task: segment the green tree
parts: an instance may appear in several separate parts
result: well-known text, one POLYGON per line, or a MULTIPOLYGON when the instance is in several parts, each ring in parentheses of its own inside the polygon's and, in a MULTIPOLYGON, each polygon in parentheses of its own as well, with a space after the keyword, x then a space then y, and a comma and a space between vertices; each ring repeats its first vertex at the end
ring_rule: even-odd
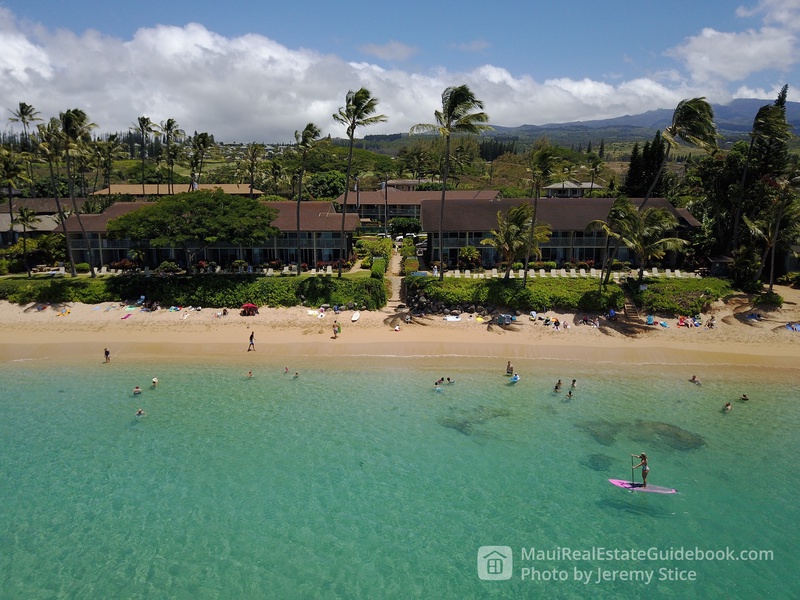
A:
POLYGON ((439 230, 438 234, 439 258, 442 264, 440 271, 440 280, 444 279, 444 267, 446 266, 443 254, 443 234, 447 180, 450 163, 450 156, 451 136, 455 133, 477 134, 483 131, 491 129, 487 124, 489 120, 488 114, 482 112, 483 102, 477 99, 467 85, 463 85, 455 87, 447 87, 442 94, 442 109, 434 111, 435 123, 427 124, 418 124, 412 127, 411 133, 429 132, 437 132, 445 141, 445 156, 442 175, 442 186, 439 230))
POLYGON ((185 136, 185 132, 179 128, 177 121, 173 118, 169 118, 165 121, 161 122, 160 129, 164 136, 166 150, 167 178, 168 194, 174 194, 174 167, 177 157, 176 147, 172 146, 179 141, 185 136))
POLYGON ((305 173, 306 163, 309 156, 317 147, 321 133, 320 128, 313 123, 308 123, 302 131, 295 131, 295 137, 297 148, 300 158, 300 170, 298 176, 298 193, 296 203, 296 216, 297 254, 296 258, 297 262, 297 276, 301 275, 301 228, 300 205, 302 197, 302 192, 303 178, 305 173))
POLYGON ((502 258, 507 263, 504 279, 509 280, 514 261, 527 245, 528 235, 532 214, 532 206, 528 203, 524 203, 510 209, 506 212, 498 211, 497 216, 497 228, 491 231, 491 237, 482 239, 480 244, 491 246, 502 258))
POLYGON ((306 187, 310 196, 314 198, 336 198, 346 191, 346 175, 338 171, 334 170, 320 173, 316 173, 310 176, 306 187))
POLYGON ((626 211, 623 219, 620 223, 620 241, 639 258, 639 267, 638 282, 642 284, 644 269, 651 260, 662 258, 669 251, 677 251, 688 245, 688 241, 675 237, 665 236, 666 233, 676 228, 678 223, 676 217, 666 208, 647 207, 639 210, 626 211))
POLYGON ((57 182, 56 169, 59 159, 64 152, 65 142, 61 121, 52 117, 48 123, 38 125, 39 149, 48 165, 51 184, 51 192, 56 203, 58 223, 62 228, 68 261, 72 277, 77 277, 71 245, 69 244, 66 223, 67 214, 64 210, 60 200, 59 186, 57 182))
POLYGON ((196 255, 219 241, 241 246, 252 246, 263 242, 279 232, 271 225, 277 215, 276 210, 255 199, 228 195, 217 189, 181 193, 171 196, 166 196, 153 203, 112 220, 108 223, 108 235, 113 238, 140 241, 149 241, 151 247, 162 248, 181 248, 185 253, 188 267, 194 264, 196 255))
POLYGON ((28 175, 28 171, 23 162, 20 153, 14 151, 8 148, 0 147, 0 185, 6 189, 7 194, 9 217, 9 242, 14 242, 13 225, 14 214, 13 209, 13 188, 19 186, 21 182, 30 182, 28 175))
POLYGON ((20 123, 23 128, 23 138, 25 142, 22 146, 23 151, 32 151, 30 131, 30 125, 38 121, 43 121, 39 116, 39 112, 33 106, 23 102, 19 102, 17 110, 8 109, 12 116, 8 120, 14 123, 20 123))
POLYGON ((644 209, 660 179, 669 157, 670 151, 679 147, 678 138, 708 152, 716 151, 718 135, 713 119, 713 109, 705 98, 699 97, 680 101, 673 114, 672 122, 662 133, 662 137, 667 144, 663 159, 639 208, 644 209))
POLYGON ((85 112, 80 109, 70 109, 60 114, 61 128, 64 144, 64 152, 70 199, 86 246, 90 267, 91 278, 96 278, 92 248, 77 206, 72 169, 73 159, 85 151, 85 144, 91 141, 90 131, 97 125, 90 122, 85 112))
POLYGON ((120 142, 118 134, 112 134, 104 141, 100 141, 96 142, 97 149, 99 160, 99 171, 103 176, 103 182, 109 194, 111 194, 111 188, 110 188, 114 162, 125 158, 127 154, 124 145, 120 142))
POLYGON ((538 228, 538 200, 540 196, 542 187, 548 185, 552 178, 557 157, 552 147, 548 144, 534 148, 530 154, 526 170, 530 174, 531 188, 531 195, 534 200, 532 214, 532 225, 529 230, 528 242, 526 246, 524 265, 524 281, 527 285, 530 255, 541 255, 536 239, 538 228))
POLYGON ((266 155, 266 149, 265 145, 254 142, 246 146, 244 159, 242 167, 243 173, 249 187, 249 193, 251 198, 255 198, 254 191, 256 178, 261 170, 262 164, 266 155))
POLYGON ((27 239, 27 233, 29 229, 32 230, 36 229, 35 225, 41 221, 37 214, 32 210, 26 207, 23 207, 19 209, 17 216, 11 223, 21 226, 23 229, 22 236, 24 261, 28 277, 31 278, 32 276, 28 258, 27 239))
POLYGON ((590 222, 587 226, 587 230, 601 230, 605 235, 606 240, 605 247, 605 259, 601 267, 601 272, 599 280, 599 292, 601 296, 610 279, 611 271, 611 266, 620 245, 623 233, 627 224, 635 219, 636 208, 626 196, 619 196, 614 201, 605 220, 598 220, 590 222), (613 240, 614 246, 610 246, 613 240))
POLYGON ((342 266, 346 249, 345 222, 353 159, 354 136, 357 128, 387 121, 386 115, 376 115, 379 99, 373 96, 367 88, 362 87, 357 91, 348 90, 345 100, 345 106, 339 108, 338 112, 333 115, 333 119, 346 127, 346 132, 349 142, 345 187, 343 201, 340 234, 340 259, 338 265, 338 278, 342 277, 342 266))
POLYGON ((192 182, 190 185, 190 190, 195 190, 197 185, 199 185, 205 164, 205 161, 209 154, 213 144, 211 137, 206 131, 193 136, 191 144, 191 150, 189 156, 189 165, 192 176, 192 182))
POLYGON ((140 116, 135 124, 131 128, 131 130, 136 131, 141 138, 140 152, 141 160, 141 174, 142 194, 145 195, 145 163, 147 156, 148 135, 158 131, 158 126, 150 120, 150 118, 146 116, 140 116))

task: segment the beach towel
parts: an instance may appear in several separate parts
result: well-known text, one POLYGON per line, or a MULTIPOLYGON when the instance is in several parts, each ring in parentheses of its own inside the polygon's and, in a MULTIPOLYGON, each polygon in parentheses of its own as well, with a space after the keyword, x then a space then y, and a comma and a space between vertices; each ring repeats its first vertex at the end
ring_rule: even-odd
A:
POLYGON ((461 317, 460 316, 452 315, 448 315, 445 317, 445 321, 461 321, 461 317))
POLYGON ((665 321, 661 321, 660 324, 663 328, 668 328, 669 326, 667 322, 665 321))
POLYGON ((133 315, 129 314, 126 314, 125 316, 121 317, 121 320, 123 320, 127 319, 133 315))

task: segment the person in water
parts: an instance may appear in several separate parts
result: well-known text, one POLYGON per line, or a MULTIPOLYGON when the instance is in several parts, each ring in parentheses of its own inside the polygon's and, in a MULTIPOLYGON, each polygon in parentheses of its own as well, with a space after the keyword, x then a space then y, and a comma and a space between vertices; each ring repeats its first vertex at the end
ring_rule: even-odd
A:
POLYGON ((697 385, 701 385, 701 381, 698 379, 696 375, 693 375, 691 379, 689 381, 697 385))
POLYGON ((151 385, 154 389, 155 388, 158 386, 158 378, 154 377, 152 380, 151 385))
POLYGON ((561 379, 559 379, 555 385, 554 388, 554 392, 560 392, 563 384, 561 379))
POLYGON ((512 365, 511 361, 508 361, 506 369, 506 374, 511 375, 513 375, 514 371, 513 365, 512 365))
POLYGON ((643 483, 642 487, 647 487, 647 477, 649 473, 648 459, 645 453, 638 454, 640 455, 633 454, 630 456, 635 457, 640 459, 640 463, 632 467, 635 469, 641 467, 643 483))
POLYGON ((723 408, 725 412, 729 412, 730 411, 732 407, 730 402, 726 402, 726 403, 723 408))
POLYGON ((568 399, 572 399, 574 397, 572 391, 570 390, 567 395, 566 398, 568 399))
POLYGON ((133 395, 140 395, 142 392, 141 388, 137 384, 133 390, 133 395))
POLYGON ((146 416, 146 412, 143 411, 143 409, 139 408, 135 414, 136 417, 141 417, 146 416))
POLYGON ((749 401, 749 398, 747 394, 742 394, 741 399, 743 401, 749 401))

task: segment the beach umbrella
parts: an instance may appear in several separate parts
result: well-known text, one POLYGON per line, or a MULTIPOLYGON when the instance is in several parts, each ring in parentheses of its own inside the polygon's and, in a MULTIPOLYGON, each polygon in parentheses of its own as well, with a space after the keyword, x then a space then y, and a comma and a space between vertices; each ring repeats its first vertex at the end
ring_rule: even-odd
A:
POLYGON ((246 303, 241 306, 241 309, 254 309, 258 308, 255 304, 251 303, 246 303))

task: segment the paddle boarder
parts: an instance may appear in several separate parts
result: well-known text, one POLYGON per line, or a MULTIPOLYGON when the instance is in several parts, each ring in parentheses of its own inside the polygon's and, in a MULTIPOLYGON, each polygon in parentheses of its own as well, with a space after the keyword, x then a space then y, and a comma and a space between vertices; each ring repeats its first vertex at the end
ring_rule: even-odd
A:
POLYGON ((642 487, 647 487, 647 477, 649 473, 648 459, 645 453, 638 454, 640 455, 632 454, 631 457, 639 458, 641 462, 633 467, 635 469, 641 467, 643 483, 642 487))

